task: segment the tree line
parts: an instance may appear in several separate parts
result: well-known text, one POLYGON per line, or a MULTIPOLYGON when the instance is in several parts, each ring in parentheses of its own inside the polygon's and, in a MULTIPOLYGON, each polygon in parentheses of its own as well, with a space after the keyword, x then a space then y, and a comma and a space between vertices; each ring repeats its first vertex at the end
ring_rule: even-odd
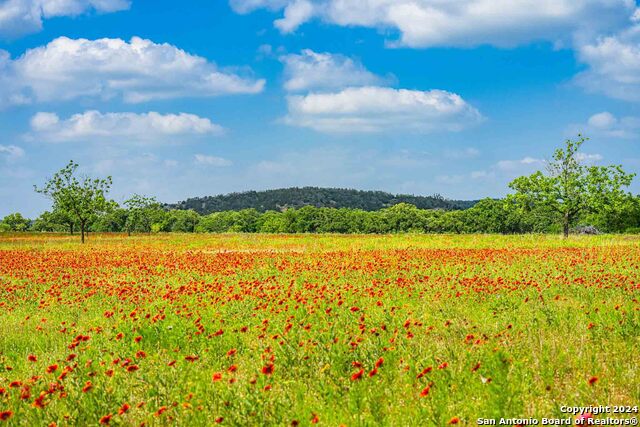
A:
POLYGON ((437 194, 432 196, 396 195, 381 191, 371 191, 336 188, 299 187, 258 191, 250 191, 212 196, 190 198, 179 203, 164 205, 169 209, 194 210, 202 215, 223 211, 237 211, 250 208, 254 208, 260 212, 273 211, 280 211, 292 208, 301 208, 305 206, 340 208, 350 208, 368 211, 375 211, 401 203, 411 204, 421 209, 465 209, 474 205, 476 201, 449 200, 437 194))
POLYGON ((625 190, 631 183, 636 174, 626 173, 620 165, 590 166, 582 164, 579 150, 586 139, 580 136, 576 141, 567 140, 562 148, 557 149, 543 171, 517 178, 508 185, 513 192, 503 199, 484 199, 465 210, 421 209, 409 203, 400 203, 390 207, 372 211, 361 209, 305 206, 281 211, 251 208, 234 211, 224 211, 201 215, 194 210, 167 209, 153 197, 135 195, 120 205, 107 197, 112 183, 111 177, 103 178, 77 177, 77 163, 72 161, 47 181, 43 187, 35 187, 36 191, 51 199, 53 208, 32 221, 17 213, 9 215, 0 222, 0 231, 78 232, 83 243, 87 232, 124 232, 128 233, 181 232, 310 233, 401 233, 408 232, 431 233, 563 233, 566 238, 573 229, 617 233, 640 233, 640 197, 625 190))

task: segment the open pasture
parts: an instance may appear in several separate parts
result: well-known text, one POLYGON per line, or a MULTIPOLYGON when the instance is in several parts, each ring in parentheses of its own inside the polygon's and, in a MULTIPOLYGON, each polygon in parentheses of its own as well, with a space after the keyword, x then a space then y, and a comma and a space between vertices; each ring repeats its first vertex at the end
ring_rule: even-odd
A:
POLYGON ((415 425, 476 424, 477 417, 567 417, 559 411, 562 405, 637 405, 640 401, 640 303, 640 239, 620 236, 574 237, 567 240, 549 236, 486 236, 400 235, 392 236, 142 235, 91 235, 84 246, 68 235, 15 235, 0 236, 0 417, 6 425, 212 425, 415 425))

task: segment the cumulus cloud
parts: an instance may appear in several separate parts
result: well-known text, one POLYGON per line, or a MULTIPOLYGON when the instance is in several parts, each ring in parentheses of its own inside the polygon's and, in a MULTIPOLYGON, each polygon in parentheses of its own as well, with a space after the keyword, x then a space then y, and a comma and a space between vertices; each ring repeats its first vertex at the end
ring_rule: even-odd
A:
POLYGON ((100 13, 109 13, 129 9, 131 3, 130 0, 5 0, 0 3, 0 37, 11 38, 38 31, 42 29, 44 19, 66 16, 76 16, 93 11, 100 13))
POLYGON ((186 113, 174 114, 161 114, 156 112, 140 113, 121 112, 115 113, 103 113, 94 110, 72 115, 66 119, 61 119, 56 113, 40 112, 31 117, 31 132, 28 138, 43 141, 56 142, 86 140, 90 139, 138 141, 162 141, 171 138, 221 133, 222 129, 219 125, 212 123, 209 119, 186 113))
POLYGON ((13 145, 0 145, 0 156, 4 158, 6 162, 12 162, 20 158, 24 157, 25 151, 21 148, 17 146, 13 145))
POLYGON ((43 46, 28 50, 19 58, 12 60, 6 52, 0 50, 0 105, 66 100, 88 97, 105 99, 120 98, 129 103, 137 103, 153 100, 183 97, 207 97, 229 94, 252 94, 261 92, 265 81, 222 70, 205 58, 190 54, 170 44, 157 44, 151 41, 136 37, 127 42, 123 40, 106 38, 97 40, 75 39, 60 37, 43 46))
POLYGON ((440 90, 423 91, 366 86, 368 87, 349 88, 333 93, 312 93, 305 95, 292 95, 288 97, 288 114, 285 119, 286 124, 310 128, 318 131, 343 133, 356 132, 377 132, 391 130, 404 130, 421 132, 436 131, 458 131, 482 121, 481 114, 458 95, 440 90))
POLYGON ((591 43, 586 43, 578 47, 578 58, 588 66, 587 70, 576 76, 576 82, 590 92, 601 93, 614 98, 630 101, 640 101, 640 26, 634 26, 623 32, 615 35, 600 38, 591 43))
POLYGON ((397 31, 399 38, 390 43, 413 47, 448 46, 468 46, 485 44, 508 46, 540 40, 554 42, 565 39, 575 33, 592 33, 616 27, 636 13, 635 0, 466 0, 454 1, 432 0, 230 0, 231 7, 239 13, 247 13, 260 8, 283 12, 283 17, 275 21, 275 26, 285 33, 294 31, 302 24, 316 18, 328 23, 344 26, 358 26, 397 31))
POLYGON ((350 86, 359 86, 378 85, 384 82, 384 79, 370 72, 361 64, 343 55, 327 53, 317 53, 309 49, 305 49, 299 54, 291 54, 280 57, 280 61, 284 64, 285 88, 290 91, 302 91, 316 89, 338 89, 350 86))
POLYGON ((568 133, 574 134, 577 133, 583 133, 590 136, 631 139, 640 137, 640 117, 628 116, 619 118, 607 111, 592 115, 585 124, 575 125, 570 125, 568 133))
POLYGON ((193 157, 196 164, 217 167, 225 167, 230 166, 233 164, 230 160, 223 158, 215 156, 201 154, 197 154, 193 157))

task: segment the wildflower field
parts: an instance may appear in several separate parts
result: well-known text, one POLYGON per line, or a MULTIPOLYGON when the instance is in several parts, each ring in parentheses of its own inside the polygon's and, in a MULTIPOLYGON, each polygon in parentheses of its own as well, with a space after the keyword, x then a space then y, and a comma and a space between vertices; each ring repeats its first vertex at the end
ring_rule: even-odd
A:
POLYGON ((573 237, 567 240, 554 236, 489 236, 399 235, 393 236, 139 235, 91 235, 86 245, 80 245, 77 236, 16 234, 0 237, 0 426, 69 425, 309 425, 475 425, 479 417, 564 417, 561 405, 638 405, 640 401, 640 238, 619 236, 573 237))

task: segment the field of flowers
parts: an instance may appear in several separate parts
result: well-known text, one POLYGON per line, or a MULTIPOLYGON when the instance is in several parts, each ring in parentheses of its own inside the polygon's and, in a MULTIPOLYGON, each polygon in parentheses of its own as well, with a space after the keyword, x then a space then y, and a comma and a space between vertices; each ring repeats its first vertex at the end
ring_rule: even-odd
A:
POLYGON ((334 236, 172 235, 142 236, 91 235, 83 247, 76 236, 18 235, 0 237, 0 425, 11 425, 225 425, 475 425, 478 417, 561 417, 560 405, 638 405, 640 401, 640 239, 620 236, 574 237, 566 241, 554 236, 334 236))

